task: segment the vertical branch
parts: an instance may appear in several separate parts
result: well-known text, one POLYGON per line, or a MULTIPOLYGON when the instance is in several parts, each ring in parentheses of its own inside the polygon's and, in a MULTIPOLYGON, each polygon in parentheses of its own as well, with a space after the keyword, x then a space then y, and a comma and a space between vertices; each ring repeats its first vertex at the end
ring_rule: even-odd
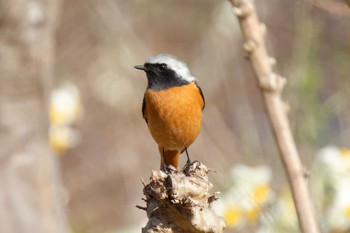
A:
POLYGON ((275 60, 267 54, 265 39, 266 29, 265 25, 259 22, 253 0, 231 0, 234 7, 234 12, 238 18, 242 33, 245 40, 243 47, 248 54, 252 65, 261 91, 263 96, 265 105, 273 132, 280 154, 282 160, 287 173, 292 192, 300 227, 303 233, 318 233, 319 231, 310 194, 306 180, 303 167, 291 132, 289 121, 287 115, 288 108, 281 98, 281 93, 287 80, 273 72, 272 68, 275 62, 275 60))

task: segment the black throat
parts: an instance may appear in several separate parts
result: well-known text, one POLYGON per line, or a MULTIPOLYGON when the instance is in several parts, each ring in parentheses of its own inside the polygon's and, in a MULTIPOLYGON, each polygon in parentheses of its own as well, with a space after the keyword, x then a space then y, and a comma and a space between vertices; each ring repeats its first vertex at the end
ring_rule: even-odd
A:
POLYGON ((147 77, 148 83, 147 89, 150 89, 156 91, 167 89, 172 87, 185 85, 190 83, 190 82, 180 78, 176 76, 178 75, 171 69, 167 69, 160 73, 152 70, 145 72, 147 73, 147 77))

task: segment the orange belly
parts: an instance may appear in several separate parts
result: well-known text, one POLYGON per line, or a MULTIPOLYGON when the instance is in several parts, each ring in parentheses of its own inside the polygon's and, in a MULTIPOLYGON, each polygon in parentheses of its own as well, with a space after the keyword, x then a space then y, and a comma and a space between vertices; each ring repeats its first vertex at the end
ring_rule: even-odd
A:
POLYGON ((145 95, 145 99, 146 105, 144 115, 148 122, 148 126, 152 136, 159 146, 160 147, 166 150, 178 150, 180 151, 188 147, 195 140, 199 133, 202 121, 202 110, 204 103, 197 87, 193 82, 189 84, 158 91, 146 90, 145 95))

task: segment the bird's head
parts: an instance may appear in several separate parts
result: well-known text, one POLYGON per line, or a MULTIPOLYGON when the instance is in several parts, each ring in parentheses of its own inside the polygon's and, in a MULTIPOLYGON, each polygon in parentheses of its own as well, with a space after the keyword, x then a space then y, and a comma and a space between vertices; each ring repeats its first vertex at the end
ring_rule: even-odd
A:
POLYGON ((138 65, 133 68, 145 71, 147 76, 148 82, 148 89, 155 90, 155 91, 160 90, 166 89, 171 87, 185 85, 190 83, 196 80, 194 76, 193 76, 185 63, 179 60, 175 56, 168 54, 161 54, 151 57, 142 65, 138 65))

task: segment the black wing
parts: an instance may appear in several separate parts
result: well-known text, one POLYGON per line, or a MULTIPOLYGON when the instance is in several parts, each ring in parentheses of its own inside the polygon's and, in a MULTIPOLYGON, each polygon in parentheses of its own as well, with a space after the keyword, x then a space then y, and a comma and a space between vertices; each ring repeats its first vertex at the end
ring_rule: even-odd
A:
POLYGON ((146 104, 145 97, 144 95, 142 106, 142 115, 148 125, 148 121, 144 114, 145 112, 146 104))
POLYGON ((203 104, 204 102, 202 110, 205 108, 205 100, 202 90, 196 81, 195 84, 199 90, 201 96, 203 100, 203 104))

